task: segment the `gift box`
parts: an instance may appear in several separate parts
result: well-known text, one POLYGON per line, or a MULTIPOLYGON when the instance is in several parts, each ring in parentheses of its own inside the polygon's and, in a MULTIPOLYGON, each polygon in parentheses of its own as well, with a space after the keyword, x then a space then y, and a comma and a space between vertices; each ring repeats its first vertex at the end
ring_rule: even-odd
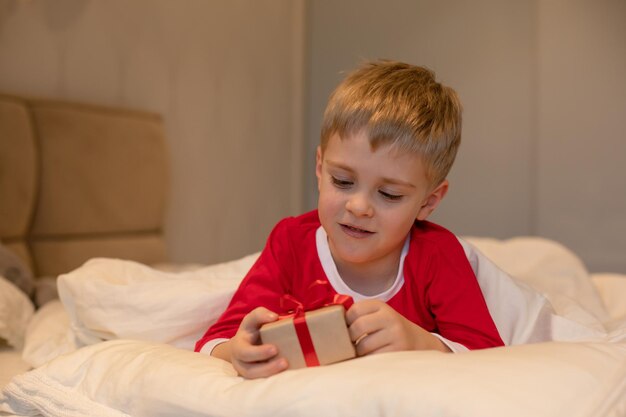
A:
POLYGON ((263 325, 260 330, 261 342, 275 345, 278 350, 278 355, 287 359, 290 369, 329 364, 356 357, 355 348, 350 338, 345 318, 345 309, 343 305, 331 305, 314 310, 294 314, 290 317, 284 318, 277 321, 263 325))

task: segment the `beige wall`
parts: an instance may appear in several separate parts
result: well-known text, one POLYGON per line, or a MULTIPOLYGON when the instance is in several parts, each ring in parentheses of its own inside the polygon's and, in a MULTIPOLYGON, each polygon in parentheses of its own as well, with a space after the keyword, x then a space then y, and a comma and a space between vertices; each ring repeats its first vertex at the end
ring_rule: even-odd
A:
POLYGON ((166 232, 171 258, 176 261, 210 262, 235 258, 260 249, 274 223, 284 216, 301 212, 302 113, 303 2, 290 0, 249 1, 245 0, 214 1, 202 0, 106 0, 0 0, 0 91, 91 102, 151 110, 164 114, 171 153, 172 178, 166 232))
POLYGON ((619 0, 537 0, 528 2, 492 0, 439 2, 407 0, 368 1, 358 0, 315 0, 307 3, 309 65, 306 158, 307 208, 315 205, 313 162, 323 108, 328 95, 341 78, 340 71, 349 70, 363 59, 386 58, 403 60, 427 66, 435 70, 441 80, 457 89, 465 106, 463 145, 450 177, 452 189, 434 219, 459 234, 489 236, 504 238, 519 235, 540 235, 560 241, 580 255, 592 271, 626 271, 626 69, 626 2, 619 0))
POLYGON ((465 106, 464 143, 451 177, 452 190, 434 219, 460 234, 506 237, 532 234, 558 239, 579 253, 592 270, 626 271, 626 81, 626 4, 621 0, 448 1, 400 0, 235 0, 231 1, 191 0, 0 0, 0 90, 4 91, 141 108, 161 112, 165 117, 172 156, 172 186, 166 232, 173 260, 207 262, 228 259, 259 249, 272 225, 283 216, 313 207, 316 199, 313 164, 321 114, 326 98, 341 77, 339 71, 351 69, 362 59, 381 57, 400 59, 427 65, 459 91, 465 106), (302 140, 303 119, 306 139, 302 140))
POLYGON ((537 160, 538 178, 535 191, 537 216, 536 225, 538 233, 568 242, 575 251, 583 254, 594 269, 626 271, 626 2, 622 0, 583 1, 545 1, 540 2, 538 31, 540 35, 538 47, 538 125, 537 160))

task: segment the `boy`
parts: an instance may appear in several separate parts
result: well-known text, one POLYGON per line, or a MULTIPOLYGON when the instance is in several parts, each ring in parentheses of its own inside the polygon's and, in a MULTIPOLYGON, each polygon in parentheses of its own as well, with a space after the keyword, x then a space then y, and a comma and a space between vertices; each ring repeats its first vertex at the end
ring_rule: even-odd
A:
POLYGON ((461 133, 461 106, 455 92, 435 81, 433 73, 426 69, 398 62, 378 61, 367 64, 349 75, 332 94, 325 113, 316 160, 316 173, 319 191, 318 210, 293 218, 287 218, 277 224, 258 260, 245 277, 226 311, 197 344, 195 349, 229 361, 241 376, 252 378, 270 376, 287 368, 286 359, 277 356, 277 347, 259 342, 259 328, 283 314, 279 301, 282 295, 290 294, 306 304, 308 285, 317 280, 328 282, 335 293, 351 295, 355 302, 346 315, 350 335, 359 356, 398 350, 437 350, 445 352, 500 346, 503 342, 489 313, 482 293, 461 245, 452 233, 426 220, 442 200, 448 189, 447 176, 459 146, 461 133))

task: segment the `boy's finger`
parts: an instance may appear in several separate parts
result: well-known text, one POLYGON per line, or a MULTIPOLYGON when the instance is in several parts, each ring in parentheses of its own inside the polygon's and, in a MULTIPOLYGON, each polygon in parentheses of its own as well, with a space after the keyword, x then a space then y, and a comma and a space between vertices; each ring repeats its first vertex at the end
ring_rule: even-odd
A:
POLYGON ((375 349, 367 351, 367 353, 361 353, 357 352, 358 356, 372 355, 382 353, 391 352, 396 351, 391 344, 387 344, 375 349))
POLYGON ((286 359, 282 358, 276 358, 269 361, 260 363, 250 363, 240 364, 240 369, 238 369, 238 372, 245 377, 250 379, 267 377, 273 375, 282 371, 286 369, 288 365, 286 359))
POLYGON ((374 333, 386 327, 388 324, 381 315, 375 314, 368 314, 361 316, 357 317, 354 321, 348 323, 348 327, 349 333, 352 341, 355 342, 364 335, 374 333))
POLYGON ((364 300, 353 304, 346 313, 346 320, 349 326, 360 317, 365 315, 374 313, 380 309, 380 301, 376 300, 364 300))
POLYGON ((262 345, 248 345, 245 349, 241 349, 237 351, 237 355, 236 359, 240 361, 250 363, 255 362, 266 361, 276 356, 277 350, 275 346, 270 344, 264 344, 262 345))
POLYGON ((251 333, 257 332, 261 325, 271 322, 275 321, 279 318, 277 314, 263 307, 258 307, 245 316, 240 325, 240 327, 251 333))
POLYGON ((362 356, 374 353, 375 352, 383 351, 383 349, 389 345, 389 341, 385 339, 385 335, 383 331, 379 331, 374 333, 363 336, 358 342, 355 346, 356 351, 358 356, 362 356))

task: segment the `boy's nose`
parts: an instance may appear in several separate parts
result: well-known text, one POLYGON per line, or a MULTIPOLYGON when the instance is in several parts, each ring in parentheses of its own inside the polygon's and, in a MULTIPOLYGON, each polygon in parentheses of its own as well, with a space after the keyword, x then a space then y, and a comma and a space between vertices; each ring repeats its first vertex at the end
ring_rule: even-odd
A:
POLYGON ((346 205, 346 210, 350 212, 354 215, 358 217, 371 217, 373 214, 373 208, 370 202, 368 197, 362 193, 355 193, 347 200, 346 205))

